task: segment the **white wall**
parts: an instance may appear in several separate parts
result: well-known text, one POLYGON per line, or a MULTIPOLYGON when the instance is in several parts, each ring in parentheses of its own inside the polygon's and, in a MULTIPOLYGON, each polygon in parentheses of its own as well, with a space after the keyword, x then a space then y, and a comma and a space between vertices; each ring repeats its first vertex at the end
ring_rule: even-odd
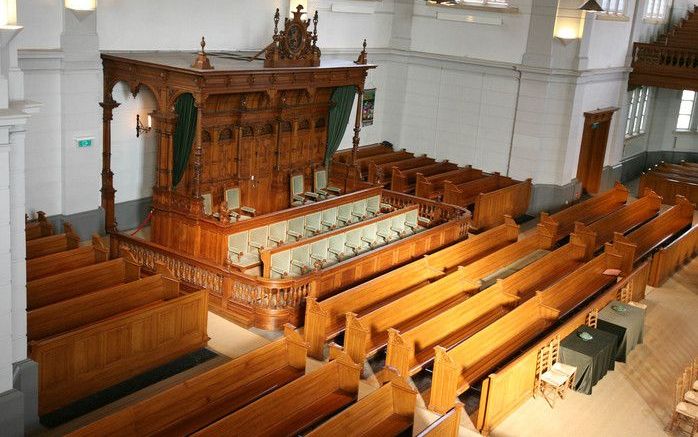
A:
POLYGON ((114 174, 114 185, 117 189, 116 196, 116 203, 144 198, 152 195, 152 188, 155 182, 156 150, 155 132, 135 138, 136 113, 140 115, 143 123, 147 125, 147 114, 156 108, 155 96, 146 87, 142 87, 135 99, 130 92, 127 84, 119 82, 114 89, 113 98, 121 104, 114 112, 114 118, 112 122, 112 167, 114 174))

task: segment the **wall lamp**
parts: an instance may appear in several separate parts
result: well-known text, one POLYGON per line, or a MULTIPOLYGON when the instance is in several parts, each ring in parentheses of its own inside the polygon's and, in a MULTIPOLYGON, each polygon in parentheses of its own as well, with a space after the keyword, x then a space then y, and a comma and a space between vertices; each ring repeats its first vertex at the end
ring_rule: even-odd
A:
POLYGON ((147 126, 144 126, 140 119, 140 115, 138 113, 136 116, 136 133, 137 139, 141 134, 145 134, 149 133, 152 129, 152 118, 150 114, 147 117, 147 126))
POLYGON ((81 21, 95 11, 96 7, 96 0, 64 0, 64 7, 69 10, 81 21))

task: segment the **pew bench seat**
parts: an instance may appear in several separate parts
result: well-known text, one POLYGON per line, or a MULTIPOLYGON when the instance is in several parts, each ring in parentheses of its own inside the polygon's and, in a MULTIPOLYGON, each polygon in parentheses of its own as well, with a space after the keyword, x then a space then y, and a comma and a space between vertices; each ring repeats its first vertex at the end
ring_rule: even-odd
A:
POLYGON ((252 432, 244 433, 247 435, 262 435, 271 437, 278 436, 297 435, 332 416, 338 411, 351 404, 355 401, 356 395, 342 390, 338 390, 321 397, 307 407, 288 416, 282 421, 269 430, 259 434, 252 432))
POLYGON ((481 291, 489 287, 497 281, 497 279, 503 279, 510 276, 547 255, 551 251, 544 249, 539 249, 530 253, 516 261, 508 265, 503 267, 481 279, 481 291))
MULTIPOLYGON (((179 417, 183 417, 183 419, 174 423, 169 426, 158 431, 157 435, 186 435, 195 432, 248 405, 269 393, 301 377, 305 373, 304 369, 295 368, 289 365, 267 374, 263 377, 252 381, 240 389, 205 405, 205 409, 197 405, 192 406, 185 404, 181 405, 179 417)), ((138 430, 134 430, 134 434, 142 435, 138 430)))

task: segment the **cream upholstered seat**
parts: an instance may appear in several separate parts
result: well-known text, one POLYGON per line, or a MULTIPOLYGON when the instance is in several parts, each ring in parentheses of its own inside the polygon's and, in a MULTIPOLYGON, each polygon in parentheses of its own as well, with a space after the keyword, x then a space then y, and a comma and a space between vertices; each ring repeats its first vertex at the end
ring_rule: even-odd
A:
POLYGON ((303 174, 298 174, 290 176, 290 190, 291 206, 299 206, 305 203, 306 199, 303 195, 304 191, 304 178, 303 174))
POLYGON ((314 172, 314 192, 323 197, 333 197, 342 192, 339 188, 328 186, 327 170, 323 169, 319 169, 314 172))

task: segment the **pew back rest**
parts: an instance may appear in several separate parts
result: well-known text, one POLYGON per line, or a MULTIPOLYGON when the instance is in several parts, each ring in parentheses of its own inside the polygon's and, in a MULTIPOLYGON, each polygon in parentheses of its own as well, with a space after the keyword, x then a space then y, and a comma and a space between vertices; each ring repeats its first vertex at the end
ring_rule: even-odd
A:
POLYGON ((495 365, 503 360, 541 332, 557 319, 557 313, 543 306, 540 298, 534 298, 525 302, 448 352, 448 358, 460 368, 459 383, 459 391, 466 387, 485 374, 495 365))
MULTIPOLYGON (((226 402, 236 402, 239 397, 250 401, 262 394, 257 392, 256 383, 265 380, 275 373, 290 368, 299 372, 296 377, 300 377, 305 368, 307 347, 291 325, 286 325, 284 329, 284 337, 252 351, 199 375, 192 377, 94 422, 70 434, 71 437, 88 436, 134 435, 149 436, 159 434, 183 421, 188 420, 226 402)), ((185 431, 193 432, 196 428, 185 431)))
POLYGON ((601 194, 596 195, 591 198, 564 209, 552 215, 541 213, 541 222, 554 222, 558 227, 558 239, 564 238, 571 233, 574 228, 576 222, 581 222, 585 224, 589 224, 609 214, 625 205, 627 201, 629 192, 627 188, 620 183, 616 183, 613 189, 601 194))
POLYGON ((409 384, 399 379, 395 379, 382 386, 321 425, 306 435, 310 437, 333 437, 341 435, 350 429, 352 435, 380 435, 381 426, 394 417, 411 424, 414 419, 414 412, 416 404, 416 391, 409 386, 409 384))
POLYGON ((356 396, 362 366, 353 363, 344 355, 305 375, 212 424, 194 436, 232 435, 236 431, 238 435, 254 430, 263 435, 283 422, 312 406, 325 396, 338 392, 356 396))
POLYGON ((140 279, 140 266, 123 258, 113 260, 88 266, 27 282, 27 309, 31 310, 97 290, 140 279))
POLYGON ((93 238, 93 245, 81 247, 63 252, 29 260, 27 260, 27 280, 30 281, 55 274, 82 267, 102 262, 108 260, 109 253, 108 249, 104 246, 99 238, 93 238))
POLYGON ((26 242, 26 259, 29 260, 69 250, 78 248, 80 240, 78 236, 72 229, 68 223, 64 223, 64 227, 65 233, 38 238, 26 242))
POLYGON ((81 327, 139 307, 151 304, 156 301, 173 299, 179 295, 179 285, 176 281, 166 278, 161 275, 155 275, 137 281, 97 291, 35 309, 27 313, 27 337, 29 341, 39 340, 81 327))

